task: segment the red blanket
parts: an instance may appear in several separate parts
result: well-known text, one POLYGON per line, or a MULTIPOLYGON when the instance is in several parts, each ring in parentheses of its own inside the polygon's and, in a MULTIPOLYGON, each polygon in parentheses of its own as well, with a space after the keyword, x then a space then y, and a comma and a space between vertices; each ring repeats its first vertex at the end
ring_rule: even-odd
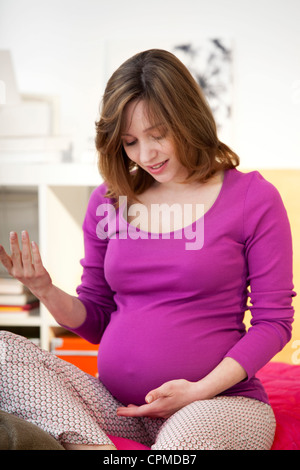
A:
POLYGON ((300 366, 275 362, 271 362, 261 369, 257 375, 262 382, 268 394, 270 402, 275 414, 277 424, 275 437, 272 450, 300 450, 300 366))

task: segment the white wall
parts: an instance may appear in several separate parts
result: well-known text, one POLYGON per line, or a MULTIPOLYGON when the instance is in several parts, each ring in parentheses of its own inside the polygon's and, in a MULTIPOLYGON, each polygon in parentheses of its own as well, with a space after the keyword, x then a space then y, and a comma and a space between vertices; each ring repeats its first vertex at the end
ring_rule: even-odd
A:
POLYGON ((95 120, 98 114, 98 106, 104 86, 105 48, 110 41, 135 40, 137 52, 144 40, 157 46, 158 38, 177 37, 181 40, 198 37, 231 37, 235 43, 234 84, 234 135, 229 143, 240 155, 243 167, 300 167, 300 0, 152 0, 147 2, 135 0, 0 0, 0 49, 10 49, 15 66, 19 88, 22 93, 35 93, 59 96, 61 105, 61 132, 71 134, 75 140, 75 158, 79 158, 89 136, 93 136, 95 120))

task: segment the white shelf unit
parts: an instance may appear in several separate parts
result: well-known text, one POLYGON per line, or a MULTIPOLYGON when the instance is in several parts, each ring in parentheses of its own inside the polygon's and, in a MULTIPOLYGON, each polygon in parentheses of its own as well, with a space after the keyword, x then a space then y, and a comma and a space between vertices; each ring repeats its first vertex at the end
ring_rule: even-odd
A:
MULTIPOLYGON (((44 265, 51 275, 54 284, 72 295, 76 294, 76 288, 80 281, 82 270, 80 260, 83 256, 83 241, 82 224, 90 194, 93 188, 100 185, 102 181, 95 164, 64 163, 58 164, 0 164, 0 196, 8 190, 20 195, 26 191, 36 191, 38 203, 38 241, 44 265)), ((39 315, 30 317, 23 314, 0 314, 0 326, 13 330, 21 327, 26 333, 26 328, 37 328, 40 344, 43 349, 49 350, 51 339, 59 326, 44 305, 40 304, 39 315)), ((10 230, 15 230, 14 226, 7 228, 7 237, 10 230)), ((4 244, 4 239, 0 243, 4 244)))

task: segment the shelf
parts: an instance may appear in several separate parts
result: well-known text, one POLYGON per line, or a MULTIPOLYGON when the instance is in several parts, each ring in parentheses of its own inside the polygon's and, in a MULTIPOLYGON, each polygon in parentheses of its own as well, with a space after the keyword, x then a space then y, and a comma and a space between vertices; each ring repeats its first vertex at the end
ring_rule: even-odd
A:
POLYGON ((3 326, 41 326, 41 319, 40 315, 30 315, 19 313, 1 313, 0 316, 0 329, 2 325, 3 326))
POLYGON ((56 186, 97 186, 101 184, 102 180, 97 168, 96 164, 86 163, 60 163, 50 164, 46 163, 34 164, 30 164, 0 163, 0 185, 5 186, 37 186, 41 185, 56 186))
MULTIPOLYGON (((18 232, 24 229, 29 229, 31 238, 38 242, 44 265, 49 272, 54 284, 72 295, 76 295, 76 287, 80 284, 82 271, 80 261, 84 254, 82 225, 91 191, 95 187, 101 184, 102 180, 95 164, 85 163, 68 163, 54 164, 44 163, 26 164, 4 163, 0 163, 0 195, 5 203, 6 194, 14 194, 12 199, 23 203, 16 205, 16 210, 12 212, 11 207, 5 218, 6 225, 2 223, 1 238, 0 242, 8 249, 9 231, 14 230, 18 232), (24 201, 28 196, 30 190, 37 199, 36 209, 34 213, 25 213, 23 209, 24 201)), ((52 337, 61 328, 47 310, 45 306, 40 304, 39 315, 33 316, 17 313, 6 313, 0 314, 0 327, 13 331, 20 330, 23 335, 32 335, 33 329, 39 337, 40 346, 44 349, 49 350, 52 337)))

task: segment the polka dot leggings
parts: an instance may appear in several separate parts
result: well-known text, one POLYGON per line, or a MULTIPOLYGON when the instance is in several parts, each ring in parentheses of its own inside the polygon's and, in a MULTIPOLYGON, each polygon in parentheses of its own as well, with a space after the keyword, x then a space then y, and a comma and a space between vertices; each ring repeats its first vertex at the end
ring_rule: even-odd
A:
POLYGON ((271 448, 275 432, 275 418, 270 406, 254 399, 242 397, 218 397, 208 400, 196 401, 183 408, 167 419, 118 417, 115 410, 121 405, 97 379, 85 373, 76 367, 39 348, 23 337, 4 331, 0 331, 0 409, 17 416, 37 425, 62 444, 101 445, 112 445, 109 435, 135 440, 156 450, 267 450, 271 448))

